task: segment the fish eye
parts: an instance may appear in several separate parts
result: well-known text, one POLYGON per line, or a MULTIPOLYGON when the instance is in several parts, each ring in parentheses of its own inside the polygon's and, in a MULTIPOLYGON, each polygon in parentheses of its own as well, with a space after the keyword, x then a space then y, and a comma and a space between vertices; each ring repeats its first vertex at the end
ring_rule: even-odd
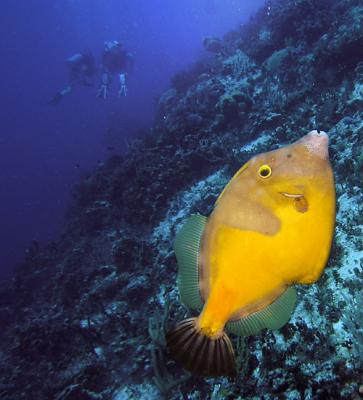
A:
POLYGON ((259 176, 264 179, 270 177, 272 173, 272 170, 270 166, 268 165, 263 165, 259 168, 258 172, 259 176))

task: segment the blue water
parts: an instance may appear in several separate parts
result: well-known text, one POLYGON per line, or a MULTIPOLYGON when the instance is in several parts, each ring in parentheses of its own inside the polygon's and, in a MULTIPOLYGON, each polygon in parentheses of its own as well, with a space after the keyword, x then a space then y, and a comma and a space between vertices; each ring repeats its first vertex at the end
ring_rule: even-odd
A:
POLYGON ((171 76, 205 55, 201 42, 205 36, 220 36, 244 22, 265 1, 261 0, 174 0, 38 0, 24 1, 2 0, 0 18, 1 81, 0 134, 0 278, 8 275, 16 263, 20 262, 31 240, 36 240, 43 244, 55 239, 62 229, 65 210, 70 201, 71 190, 84 172, 90 170, 112 153, 123 151, 127 139, 152 127, 156 98, 168 87, 171 76), (128 81, 129 95, 118 100, 116 81, 106 102, 96 98, 97 87, 80 88, 56 107, 52 107, 47 104, 51 97, 67 83, 66 59, 77 52, 88 50, 100 61, 104 40, 118 39, 134 57, 135 67, 128 81))

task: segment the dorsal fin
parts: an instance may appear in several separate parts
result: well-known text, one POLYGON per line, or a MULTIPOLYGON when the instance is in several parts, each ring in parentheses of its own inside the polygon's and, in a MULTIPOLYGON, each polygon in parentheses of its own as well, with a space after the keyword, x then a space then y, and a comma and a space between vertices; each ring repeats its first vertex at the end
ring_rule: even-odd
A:
POLYGON ((229 321, 226 325, 226 331, 241 336, 246 336, 258 334, 263 329, 279 329, 288 322, 294 309, 296 301, 296 291, 294 287, 288 287, 275 301, 265 308, 246 317, 244 317, 236 321, 229 321))
POLYGON ((244 171, 246 170, 249 165, 250 162, 247 162, 237 171, 228 183, 224 188, 218 197, 215 203, 215 206, 218 206, 217 205, 227 190, 231 185, 234 180, 244 171))
POLYGON ((207 218, 201 215, 192 215, 183 226, 176 236, 174 244, 174 249, 178 264, 178 286, 182 303, 188 307, 195 310, 202 310, 203 304, 199 289, 199 282, 198 259, 201 238, 204 230, 207 218))

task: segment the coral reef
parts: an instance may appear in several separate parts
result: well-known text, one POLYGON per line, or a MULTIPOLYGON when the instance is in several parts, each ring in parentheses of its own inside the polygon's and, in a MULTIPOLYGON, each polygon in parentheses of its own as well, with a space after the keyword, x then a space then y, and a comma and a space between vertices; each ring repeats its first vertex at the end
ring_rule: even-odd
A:
POLYGON ((170 399, 356 399, 362 384, 362 306, 362 212, 363 68, 363 9, 360 0, 275 0, 268 2, 250 22, 221 39, 209 38, 204 44, 212 52, 211 56, 173 78, 171 88, 160 97, 156 124, 149 135, 135 140, 125 157, 114 156, 83 179, 75 190, 66 229, 60 239, 43 249, 33 243, 13 281, 0 289, 0 397, 5 400, 22 399, 160 399, 162 395, 170 399), (190 213, 209 214, 219 193, 233 173, 251 156, 297 139, 312 129, 325 129, 331 138, 330 150, 336 181, 338 208, 335 239, 329 263, 317 285, 298 288, 298 305, 290 321, 281 331, 267 331, 260 335, 246 338, 238 344, 239 375, 237 379, 206 379, 188 375, 168 358, 163 337, 164 325, 186 316, 186 310, 179 304, 175 277, 177 268, 172 249, 175 233, 190 213))

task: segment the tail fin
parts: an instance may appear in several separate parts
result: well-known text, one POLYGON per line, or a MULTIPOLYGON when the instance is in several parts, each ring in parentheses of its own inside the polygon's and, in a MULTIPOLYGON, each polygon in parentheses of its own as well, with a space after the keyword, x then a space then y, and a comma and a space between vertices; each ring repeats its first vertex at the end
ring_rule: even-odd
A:
POLYGON ((217 338, 206 336, 198 327, 196 323, 196 318, 190 318, 181 322, 173 329, 167 333, 166 337, 168 347, 173 358, 189 371, 206 376, 235 376, 235 358, 232 344, 226 333, 217 338))

